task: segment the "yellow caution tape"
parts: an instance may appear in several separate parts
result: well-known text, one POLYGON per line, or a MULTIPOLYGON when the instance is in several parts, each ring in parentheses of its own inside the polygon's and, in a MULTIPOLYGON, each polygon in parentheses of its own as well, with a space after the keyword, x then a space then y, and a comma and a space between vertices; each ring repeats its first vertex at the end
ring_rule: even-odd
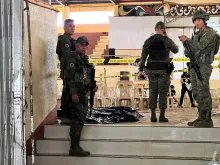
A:
POLYGON ((89 63, 104 63, 105 59, 89 59, 89 63))
MULTIPOLYGON (((134 63, 136 60, 136 58, 125 58, 121 59, 111 59, 107 62, 112 64, 117 63, 134 63)), ((173 57, 172 62, 188 62, 190 61, 189 58, 174 58, 173 57)), ((89 59, 89 62, 92 63, 97 63, 95 64, 100 63, 104 63, 105 59, 89 59)), ((214 59, 214 61, 220 61, 220 56, 216 56, 214 59)), ((58 65, 60 63, 59 59, 58 61, 58 65)))
POLYGON ((214 61, 220 61, 220 56, 218 56, 214 58, 214 61))
MULTIPOLYGON (((95 77, 98 78, 113 78, 126 77, 139 76, 139 74, 127 74, 123 75, 116 75, 106 76, 106 77, 102 75, 103 76, 95 77)), ((179 70, 175 70, 172 72, 177 73, 182 72, 185 70, 183 69, 179 70)), ((212 65, 213 69, 220 68, 220 66, 213 66, 212 65)), ((172 75, 171 76, 172 78, 172 75)))
POLYGON ((220 64, 219 66, 213 66, 212 65, 213 69, 220 68, 220 64))
POLYGON ((126 58, 122 59, 110 59, 108 63, 134 63, 136 60, 136 58, 126 58))
POLYGON ((173 58, 172 62, 189 62, 190 61, 189 58, 173 58))

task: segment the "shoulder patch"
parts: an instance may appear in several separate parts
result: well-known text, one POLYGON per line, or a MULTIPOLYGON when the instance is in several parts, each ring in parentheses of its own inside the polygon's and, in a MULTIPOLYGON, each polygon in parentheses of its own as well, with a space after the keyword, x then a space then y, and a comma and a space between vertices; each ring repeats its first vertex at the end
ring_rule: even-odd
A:
POLYGON ((74 63, 70 63, 69 65, 71 68, 74 67, 74 63))

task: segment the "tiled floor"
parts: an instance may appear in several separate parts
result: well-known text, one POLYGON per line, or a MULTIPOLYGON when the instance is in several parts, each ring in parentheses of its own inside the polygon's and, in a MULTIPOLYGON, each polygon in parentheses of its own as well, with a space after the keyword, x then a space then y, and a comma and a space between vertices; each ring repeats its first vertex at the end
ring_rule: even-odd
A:
MULTIPOLYGON (((174 108, 172 109, 168 109, 166 112, 166 116, 169 120, 169 122, 167 123, 158 123, 160 122, 155 123, 151 123, 150 120, 150 116, 151 114, 149 110, 147 111, 140 112, 144 117, 139 120, 141 121, 129 123, 121 123, 119 124, 128 125, 140 125, 159 126, 187 126, 187 122, 196 119, 198 115, 197 113, 197 109, 195 108, 174 108)), ((216 127, 220 127, 220 111, 216 110, 218 109, 213 109, 213 116, 212 118, 214 122, 214 126, 216 127)), ((157 111, 157 116, 159 119, 159 111, 157 111)))

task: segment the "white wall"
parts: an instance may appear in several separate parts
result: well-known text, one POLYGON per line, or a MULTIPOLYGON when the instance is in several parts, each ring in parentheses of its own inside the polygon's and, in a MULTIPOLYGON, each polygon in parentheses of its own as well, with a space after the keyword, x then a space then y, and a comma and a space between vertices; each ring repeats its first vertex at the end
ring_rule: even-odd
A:
POLYGON ((155 31, 154 28, 155 28, 155 24, 159 21, 164 21, 164 17, 162 16, 151 16, 149 17, 145 16, 143 17, 110 17, 109 20, 109 48, 122 49, 142 49, 143 44, 145 40, 151 36, 155 31))

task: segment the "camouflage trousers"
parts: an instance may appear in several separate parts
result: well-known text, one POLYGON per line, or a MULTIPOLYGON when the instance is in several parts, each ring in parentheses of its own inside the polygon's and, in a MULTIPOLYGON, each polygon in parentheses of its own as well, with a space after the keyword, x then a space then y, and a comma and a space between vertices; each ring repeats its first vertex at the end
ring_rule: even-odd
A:
POLYGON ((150 70, 148 71, 149 85, 149 107, 152 111, 153 110, 157 108, 157 103, 158 93, 159 95, 159 108, 162 109, 166 109, 167 107, 167 95, 169 90, 170 80, 170 74, 168 74, 166 70, 150 70))
POLYGON ((198 79, 197 75, 194 69, 190 69, 190 75, 192 87, 192 91, 194 99, 195 99, 198 104, 198 108, 200 117, 203 119, 211 119, 212 101, 211 95, 210 92, 209 81, 212 71, 212 66, 209 64, 201 64, 200 67, 200 72, 202 76, 203 80, 202 82, 198 79))
POLYGON ((69 136, 70 134, 71 139, 78 139, 79 141, 81 134, 81 132, 85 122, 88 109, 88 95, 79 95, 79 103, 76 103, 72 102, 72 97, 73 96, 69 95, 68 100, 68 117, 71 121, 70 127, 70 131, 69 136))

